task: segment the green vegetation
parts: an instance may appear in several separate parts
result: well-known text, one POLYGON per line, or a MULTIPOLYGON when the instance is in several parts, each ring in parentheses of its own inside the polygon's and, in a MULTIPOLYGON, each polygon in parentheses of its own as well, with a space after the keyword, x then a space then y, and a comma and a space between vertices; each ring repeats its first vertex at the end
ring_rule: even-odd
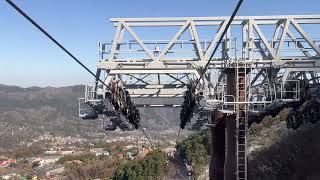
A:
POLYGON ((257 123, 253 123, 249 129, 249 135, 248 142, 251 147, 267 148, 268 147, 276 141, 277 141, 282 137, 284 136, 287 131, 286 128, 286 118, 289 111, 286 107, 284 110, 280 111, 276 117, 268 116, 263 119, 263 121, 258 124, 257 123))
POLYGON ((153 179, 160 179, 163 175, 164 177, 164 170, 166 162, 166 158, 165 154, 159 151, 154 151, 147 155, 144 159, 138 160, 131 160, 129 161, 125 164, 117 168, 114 174, 112 179, 115 180, 123 180, 132 179, 136 180, 153 179))
MULTIPOLYGON (((285 119, 288 113, 288 109, 284 109, 275 117, 268 116, 259 124, 253 123, 249 130, 249 142, 250 146, 255 148, 249 156, 248 169, 248 175, 250 179, 261 180, 303 179, 318 180, 320 176, 319 168, 320 156, 319 150, 320 148, 319 130, 320 124, 310 125, 306 125, 298 130, 290 130, 286 129, 285 119)), ((210 135, 208 131, 201 131, 188 137, 177 145, 178 151, 182 159, 191 164, 196 168, 200 167, 206 164, 207 156, 210 151, 210 144, 209 140, 210 135)), ((202 169, 195 169, 196 173, 202 172, 202 169)))
POLYGON ((73 156, 75 155, 70 155, 64 156, 60 158, 59 159, 56 163, 61 164, 63 164, 68 161, 79 160, 85 163, 91 160, 97 159, 96 158, 96 156, 92 154, 81 154, 83 155, 79 155, 73 156))
POLYGON ((209 130, 203 130, 191 135, 186 139, 182 141, 177 144, 177 151, 181 158, 187 162, 185 163, 191 164, 194 168, 195 174, 196 174, 200 173, 203 168, 207 163, 208 160, 207 155, 209 155, 211 151, 211 135, 209 130))
POLYGON ((110 179, 116 167, 120 166, 120 161, 119 161, 115 159, 107 159, 103 160, 91 160, 86 163, 84 163, 80 165, 73 165, 67 166, 65 174, 66 179, 73 180, 81 180, 102 179, 110 179))
POLYGON ((26 179, 28 180, 32 180, 32 175, 26 175, 26 179))
POLYGON ((38 161, 34 161, 33 163, 32 161, 32 168, 35 168, 40 166, 40 163, 38 161))
MULTIPOLYGON (((320 129, 320 124, 313 125, 304 127, 296 131, 294 130, 286 130, 285 127, 280 130, 288 133, 282 133, 282 136, 278 136, 276 140, 274 137, 279 133, 275 131, 270 132, 263 136, 266 139, 270 138, 273 139, 272 144, 253 152, 250 156, 249 163, 248 161, 249 175, 250 179, 261 180, 271 180, 293 179, 291 180, 300 179, 318 180, 320 177, 319 167, 320 157, 319 148, 320 150, 320 139, 318 138, 320 134, 319 127, 320 129), (268 137, 269 133, 272 136, 268 137)), ((269 139, 264 141, 270 141, 269 139)))

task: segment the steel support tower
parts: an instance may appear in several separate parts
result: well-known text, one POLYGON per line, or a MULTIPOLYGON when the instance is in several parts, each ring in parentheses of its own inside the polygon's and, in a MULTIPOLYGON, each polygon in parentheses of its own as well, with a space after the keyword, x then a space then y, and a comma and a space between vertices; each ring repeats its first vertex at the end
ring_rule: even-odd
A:
MULTIPOLYGON (((296 15, 294 16, 239 16, 235 18, 212 61, 204 77, 198 85, 196 93, 200 98, 197 112, 221 112, 231 122, 228 131, 232 131, 232 121, 235 125, 235 133, 229 132, 237 136, 228 138, 233 139, 236 145, 234 155, 231 149, 227 155, 236 166, 225 171, 225 176, 218 179, 247 179, 247 134, 249 121, 254 121, 257 114, 266 112, 273 106, 301 101, 302 87, 302 82, 306 82, 311 85, 319 85, 320 57, 320 41, 317 37, 320 31, 320 15, 296 15)), ((186 90, 190 81, 199 78, 202 71, 227 24, 229 17, 175 17, 173 18, 111 18, 110 21, 114 23, 115 35, 111 42, 99 42, 99 49, 100 59, 97 66, 97 77, 104 78, 106 85, 118 80, 128 91, 139 107, 171 107, 176 108, 181 105, 175 101, 166 101, 180 98, 186 90), (161 101, 153 101, 149 99, 156 99, 161 101), (142 101, 146 97, 149 101, 142 101)), ((81 100, 85 104, 94 102, 97 97, 106 98, 105 93, 108 89, 96 82, 87 87, 86 96, 81 100)), ((202 123, 213 129, 218 125, 200 118, 202 123)), ((84 115, 81 109, 80 115, 84 115)), ((234 146, 228 142, 228 146, 234 146)))

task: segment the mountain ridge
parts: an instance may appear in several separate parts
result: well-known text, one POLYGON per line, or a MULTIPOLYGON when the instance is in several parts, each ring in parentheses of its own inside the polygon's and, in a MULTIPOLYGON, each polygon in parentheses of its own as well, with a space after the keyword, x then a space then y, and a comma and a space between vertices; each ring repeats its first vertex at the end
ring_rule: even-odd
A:
MULTIPOLYGON (((34 138, 46 132, 55 136, 73 136, 80 135, 86 137, 91 133, 101 132, 101 129, 98 129, 99 122, 94 120, 85 121, 78 117, 78 102, 76 98, 83 97, 85 86, 83 85, 68 86, 62 87, 31 87, 25 88, 16 86, 0 84, 0 124, 1 122, 0 130, 2 138, 0 138, 0 148, 4 148, 16 146, 18 144, 8 145, 8 137, 12 142, 17 143, 20 141, 34 138), (23 132, 17 131, 22 128, 27 129, 23 132), (20 133, 16 133, 11 137, 12 131, 20 133), (40 132, 39 127, 43 127, 40 132)), ((141 108, 141 122, 144 127, 154 130, 159 130, 167 129, 174 126, 178 128, 179 120, 179 109, 161 109, 159 108, 149 109, 141 108)))

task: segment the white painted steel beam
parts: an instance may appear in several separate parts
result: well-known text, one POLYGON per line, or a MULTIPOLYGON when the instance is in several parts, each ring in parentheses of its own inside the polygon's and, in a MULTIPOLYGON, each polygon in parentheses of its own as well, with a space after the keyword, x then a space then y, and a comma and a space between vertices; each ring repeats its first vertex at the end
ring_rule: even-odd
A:
POLYGON ((320 55, 320 50, 319 46, 316 45, 312 39, 303 29, 294 19, 291 19, 291 22, 292 24, 300 34, 308 43, 317 53, 319 57, 320 55))
POLYGON ((253 20, 252 23, 252 24, 257 33, 261 39, 263 43, 268 50, 272 58, 275 59, 276 56, 274 50, 271 46, 267 39, 264 35, 260 28, 258 26, 253 20))
POLYGON ((157 59, 150 53, 150 52, 141 40, 131 28, 132 27, 130 27, 124 23, 122 23, 123 25, 131 35, 138 43, 149 57, 154 61, 157 59))
POLYGON ((185 30, 189 27, 190 23, 190 21, 187 21, 174 36, 161 52, 158 58, 156 59, 159 60, 163 60, 164 57, 167 53, 170 48, 171 50, 171 48, 174 44, 174 43, 185 30))
POLYGON ((226 19, 221 25, 219 28, 219 29, 214 36, 214 37, 210 43, 209 47, 207 49, 205 54, 204 55, 204 59, 207 60, 209 59, 215 46, 217 45, 217 42, 221 36, 223 32, 226 28, 226 26, 228 22, 226 19))
POLYGON ((198 34, 196 28, 195 24, 192 20, 190 23, 190 33, 192 37, 192 38, 195 42, 196 46, 195 46, 197 50, 197 54, 200 60, 202 61, 204 60, 204 56, 202 48, 200 42, 198 34))
MULTIPOLYGON (((130 22, 160 22, 185 21, 189 20, 200 21, 219 21, 225 20, 231 18, 228 16, 222 16, 218 17, 169 17, 149 18, 110 18, 110 21, 113 22, 123 21, 130 22)), ((306 19, 311 20, 313 20, 320 19, 320 15, 280 15, 276 16, 236 16, 233 21, 242 21, 250 19, 263 20, 279 20, 289 18, 301 19, 306 20, 306 19)))
POLYGON ((288 28, 290 23, 290 19, 286 19, 288 20, 285 20, 283 31, 281 35, 280 39, 276 53, 276 59, 280 58, 279 57, 279 53, 283 45, 285 38, 287 34, 288 28))

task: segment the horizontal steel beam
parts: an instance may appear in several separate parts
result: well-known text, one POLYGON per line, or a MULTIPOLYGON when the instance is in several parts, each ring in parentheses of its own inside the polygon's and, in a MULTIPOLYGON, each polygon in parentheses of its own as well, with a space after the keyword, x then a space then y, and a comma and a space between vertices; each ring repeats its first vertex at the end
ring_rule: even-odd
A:
MULTIPOLYGON (((172 26, 180 26, 184 25, 184 22, 130 22, 126 24, 132 27, 145 27, 172 26)), ((197 21, 194 22, 195 26, 216 26, 221 24, 221 22, 219 21, 206 21, 208 22, 200 21, 201 22, 197 21)), ((277 24, 279 20, 255 20, 257 25, 268 25, 277 24)), ((300 19, 302 20, 295 20, 300 24, 318 24, 320 23, 320 19, 308 20, 304 20, 300 19)), ((241 25, 247 21, 247 20, 243 21, 234 21, 233 20, 232 25, 241 25)), ((114 26, 117 26, 117 23, 114 23, 114 26)))
POLYGON ((135 105, 139 108, 179 108, 182 106, 179 104, 137 104, 135 105))
POLYGON ((174 96, 183 94, 186 90, 186 88, 181 88, 177 89, 127 89, 132 96, 137 95, 147 95, 164 96, 174 96))
POLYGON ((146 89, 165 89, 182 88, 187 86, 183 84, 159 84, 161 85, 155 84, 151 84, 147 85, 143 84, 144 85, 136 84, 129 84, 127 83, 123 85, 126 87, 124 88, 129 89, 143 89, 141 88, 146 89))
POLYGON ((114 69, 109 72, 109 75, 122 74, 198 74, 197 70, 195 69, 144 69, 144 71, 132 69, 114 69))
POLYGON ((185 91, 181 94, 130 94, 130 97, 135 98, 169 98, 178 97, 182 97, 184 92, 185 92, 185 91))
MULTIPOLYGON (((189 74, 196 73, 197 68, 204 67, 207 61, 188 61, 180 62, 182 61, 160 62, 155 62, 151 64, 147 62, 134 62, 136 63, 128 62, 112 62, 104 61, 98 63, 98 68, 111 70, 109 74, 159 74, 189 74)), ((320 63, 315 63, 320 60, 320 59, 292 59, 288 60, 246 60, 246 66, 258 69, 263 68, 272 68, 280 66, 283 68, 320 68, 320 63)), ((232 60, 226 62, 219 60, 211 61, 209 68, 212 69, 224 69, 236 67, 236 61, 232 60)), ((244 65, 244 61, 240 61, 238 65, 242 66, 244 65)))
MULTIPOLYGON (((186 21, 190 20, 197 21, 218 21, 227 20, 231 17, 225 16, 216 17, 172 17, 144 18, 110 18, 109 21, 114 22, 118 22, 122 21, 129 22, 163 22, 182 21, 186 21)), ((281 15, 277 16, 236 16, 233 21, 243 21, 251 19, 258 20, 278 20, 290 18, 299 19, 307 19, 311 20, 316 19, 320 19, 320 15, 281 15)))

